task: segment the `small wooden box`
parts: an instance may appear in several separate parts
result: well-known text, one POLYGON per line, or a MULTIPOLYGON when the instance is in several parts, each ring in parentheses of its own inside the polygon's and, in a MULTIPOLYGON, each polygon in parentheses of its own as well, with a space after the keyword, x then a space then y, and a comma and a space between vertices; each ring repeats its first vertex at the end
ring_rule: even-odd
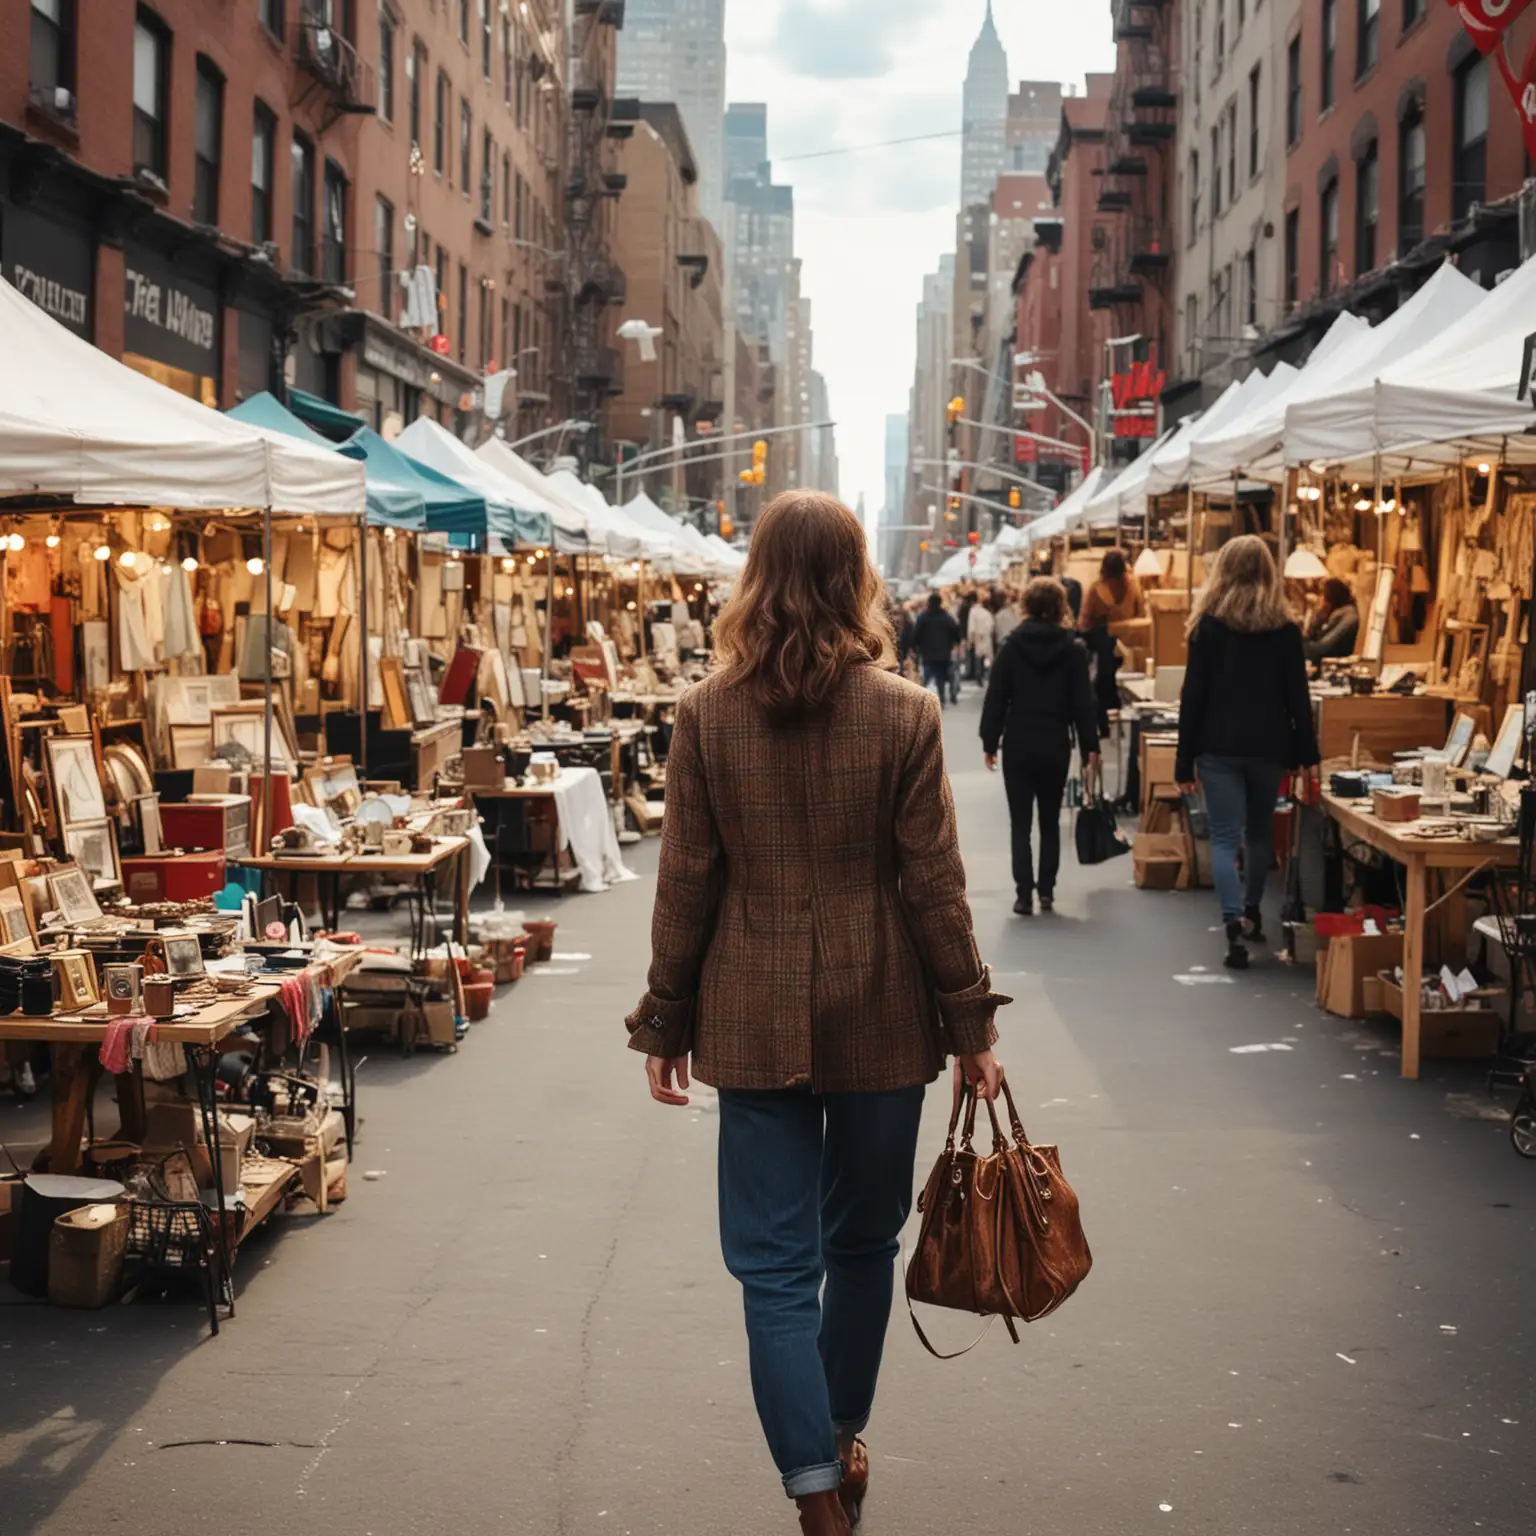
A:
POLYGON ((125 893, 134 903, 183 902, 212 895, 224 887, 226 864, 225 853, 209 851, 183 854, 179 856, 162 855, 125 858, 121 860, 125 893))
POLYGON ((1379 820, 1391 822, 1415 822, 1420 816, 1421 797, 1418 789, 1395 786, 1391 788, 1377 788, 1373 790, 1373 812, 1379 820))

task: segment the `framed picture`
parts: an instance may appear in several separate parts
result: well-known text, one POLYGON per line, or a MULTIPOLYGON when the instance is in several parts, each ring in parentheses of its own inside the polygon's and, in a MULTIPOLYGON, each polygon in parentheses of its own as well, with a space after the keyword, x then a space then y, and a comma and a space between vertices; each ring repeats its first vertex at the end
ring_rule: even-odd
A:
POLYGON ((63 827, 63 839, 68 855, 90 876, 94 890, 111 890, 120 887, 122 882, 117 841, 113 823, 105 818, 97 822, 71 822, 63 827))
POLYGON ((179 978, 204 975, 204 966, 200 941, 196 932, 167 932, 160 935, 164 948, 168 973, 173 978, 179 978))
POLYGON ((20 889, 14 885, 0 890, 0 945, 14 944, 25 940, 31 942, 34 937, 24 898, 20 889))
POLYGON ((55 908, 67 924, 89 923, 100 918, 102 913, 93 891, 91 881, 86 872, 72 863, 52 871, 47 878, 49 891, 55 908))
MULTIPOLYGON (((265 722, 262 706, 258 702, 254 709, 243 707, 229 710, 217 709, 212 710, 212 745, 215 750, 225 745, 238 745, 249 753, 254 764, 261 765, 265 760, 265 722)), ((274 768, 288 770, 293 767, 293 758, 277 712, 274 708, 271 736, 271 754, 274 768)))
POLYGON ((1453 766, 1460 766, 1468 753, 1475 735, 1476 723, 1472 715, 1458 711, 1454 718, 1442 755, 1446 757, 1453 766))
POLYGON ((105 793, 97 766, 93 741, 90 736, 52 735, 44 741, 49 778, 60 824, 101 821, 107 818, 105 793))
POLYGON ((91 1007, 100 1001, 94 965, 91 955, 84 950, 67 950, 54 953, 53 959, 61 1005, 65 1010, 76 1011, 91 1007))
POLYGON ((1512 772, 1524 730, 1524 707, 1518 704, 1508 706, 1483 771, 1506 779, 1512 772))
POLYGON ((147 855, 157 855, 163 852, 164 846, 158 793, 139 796, 134 802, 139 819, 143 853, 147 855))
POLYGON ((1365 641, 1362 654, 1367 661, 1379 662, 1382 657, 1395 577, 1395 567, 1383 566, 1378 570, 1376 584, 1367 618, 1365 641))
POLYGON ((210 724, 211 698, 211 686, 209 678, 185 677, 175 680, 175 686, 170 696, 169 723, 205 725, 210 724))
POLYGON ((211 754, 213 743, 212 727, 199 725, 173 725, 169 727, 172 767, 179 770, 191 769, 202 766, 211 754))
POLYGON ((238 677, 232 673, 211 674, 206 680, 209 688, 210 708, 224 708, 236 705, 240 702, 240 685, 238 677))
POLYGON ((426 674, 420 669, 413 668, 406 671, 406 685, 413 725, 419 728, 436 723, 437 713, 430 683, 426 674))
POLYGON ((126 803, 153 792, 153 780, 147 762, 137 746, 128 742, 116 742, 103 746, 103 756, 106 769, 115 784, 119 799, 126 803))

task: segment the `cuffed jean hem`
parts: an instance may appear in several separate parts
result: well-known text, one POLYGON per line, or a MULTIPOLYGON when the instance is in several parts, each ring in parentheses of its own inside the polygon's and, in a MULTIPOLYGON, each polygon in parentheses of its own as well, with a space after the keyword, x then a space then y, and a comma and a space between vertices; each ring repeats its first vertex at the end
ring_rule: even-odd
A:
POLYGON ((839 1436, 856 1436, 862 1433, 868 1424, 872 1410, 855 1419, 841 1421, 834 1419, 834 1431, 839 1436))
POLYGON ((840 1488, 844 1478, 843 1462, 838 1461, 799 1469, 783 1475, 783 1482, 787 1496, 792 1499, 804 1497, 821 1492, 834 1491, 840 1488))

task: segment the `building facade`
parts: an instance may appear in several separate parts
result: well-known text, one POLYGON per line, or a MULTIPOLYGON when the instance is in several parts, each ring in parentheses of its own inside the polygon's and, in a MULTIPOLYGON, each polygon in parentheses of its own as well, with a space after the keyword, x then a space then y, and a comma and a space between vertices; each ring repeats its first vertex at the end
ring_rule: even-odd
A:
POLYGON ((988 204, 995 179, 1005 166, 1009 96, 1009 76, 1006 55, 994 24, 990 0, 988 0, 983 23, 970 52, 962 102, 962 145, 961 208, 988 204))
POLYGON ((943 497, 927 488, 945 485, 943 464, 948 450, 947 404, 952 397, 951 370, 956 257, 948 253, 940 258, 937 270, 925 276, 917 310, 914 379, 909 398, 906 511, 906 523, 929 526, 929 534, 913 531, 891 540, 890 573, 905 577, 938 566, 945 527, 943 497), (925 542, 931 547, 925 552, 918 547, 925 542))

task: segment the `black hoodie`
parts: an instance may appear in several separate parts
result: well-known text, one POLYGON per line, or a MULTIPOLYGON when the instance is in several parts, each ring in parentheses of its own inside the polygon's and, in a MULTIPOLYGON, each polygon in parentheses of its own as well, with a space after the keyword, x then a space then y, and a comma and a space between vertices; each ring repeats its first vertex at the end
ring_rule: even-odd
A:
POLYGON ((1084 758, 1098 749, 1097 716, 1090 682, 1087 651, 1071 629, 1030 619, 1012 631, 993 664, 982 714, 981 737, 986 754, 995 754, 1005 738, 1011 753, 1035 750, 1069 752, 1073 727, 1084 758))

